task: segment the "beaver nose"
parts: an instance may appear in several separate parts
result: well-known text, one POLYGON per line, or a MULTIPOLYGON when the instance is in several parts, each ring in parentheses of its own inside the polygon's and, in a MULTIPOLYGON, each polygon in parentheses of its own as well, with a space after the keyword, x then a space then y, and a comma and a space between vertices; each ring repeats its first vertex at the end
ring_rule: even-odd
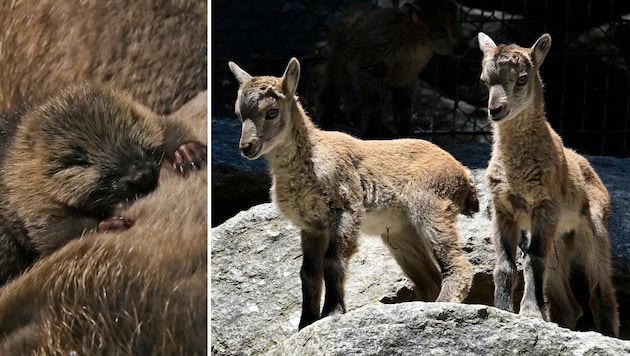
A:
POLYGON ((129 192, 136 194, 146 194, 154 190, 157 186, 159 171, 146 164, 131 164, 128 168, 126 173, 122 180, 125 184, 129 192))

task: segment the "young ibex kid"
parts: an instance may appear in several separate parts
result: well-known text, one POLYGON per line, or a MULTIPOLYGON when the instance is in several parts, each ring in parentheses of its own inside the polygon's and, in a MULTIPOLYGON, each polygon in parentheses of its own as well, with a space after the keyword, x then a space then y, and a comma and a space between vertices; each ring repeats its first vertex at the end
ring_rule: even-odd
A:
POLYGON ((424 68, 434 53, 450 56, 462 56, 468 48, 459 27, 459 6, 453 1, 412 0, 404 3, 401 8, 381 8, 375 4, 365 3, 357 4, 349 8, 341 19, 331 28, 329 36, 329 57, 326 64, 323 82, 317 101, 318 122, 322 128, 331 129, 334 125, 333 119, 348 78, 350 79, 357 94, 361 110, 362 130, 362 137, 380 137, 384 135, 385 102, 391 101, 392 113, 398 127, 398 136, 411 136, 411 126, 412 106, 418 73, 424 68))
POLYGON ((360 230, 370 235, 380 235, 403 270, 420 289, 426 288, 431 297, 443 302, 461 302, 468 294, 473 276, 472 267, 461 249, 456 224, 457 213, 472 215, 479 207, 474 184, 467 170, 449 154, 431 143, 421 140, 363 141, 339 132, 323 131, 316 128, 304 111, 296 96, 300 70, 299 62, 294 57, 289 63, 282 78, 267 76, 251 76, 231 61, 228 65, 240 85, 234 110, 242 122, 242 132, 239 145, 244 157, 253 160, 264 155, 269 164, 273 181, 271 194, 281 213, 301 229, 303 263, 300 274, 302 282, 303 302, 300 329, 319 319, 322 277, 326 287, 322 316, 345 312, 343 284, 348 260, 355 251, 360 230), (437 289, 442 277, 439 295, 437 289))
POLYGON ((583 270, 587 278, 590 294, 589 303, 597 330, 605 334, 618 336, 619 323, 616 296, 612 285, 607 221, 609 213, 609 195, 603 183, 585 158, 564 147, 561 139, 546 120, 544 110, 543 85, 539 73, 539 69, 551 45, 551 36, 543 34, 530 49, 514 45, 497 45, 485 33, 479 33, 478 38, 483 55, 481 79, 489 90, 488 113, 494 127, 494 143, 486 177, 493 198, 493 232, 497 258, 494 274, 495 286, 495 305, 501 309, 512 310, 511 295, 516 269, 516 249, 520 243, 524 254, 524 294, 520 304, 520 314, 551 320, 565 327, 573 327, 583 312, 569 285, 571 270, 577 268, 583 270), (521 231, 530 231, 529 241, 521 241, 521 231))

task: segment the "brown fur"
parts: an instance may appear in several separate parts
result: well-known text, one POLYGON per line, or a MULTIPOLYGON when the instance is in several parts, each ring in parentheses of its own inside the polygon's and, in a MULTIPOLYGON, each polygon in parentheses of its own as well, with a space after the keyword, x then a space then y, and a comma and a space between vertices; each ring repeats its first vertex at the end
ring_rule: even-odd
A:
MULTIPOLYGON (((0 294, 0 355, 68 355, 74 352, 78 355, 206 355, 207 349, 207 171, 191 172, 187 179, 183 179, 170 169, 163 168, 158 189, 123 212, 138 218, 136 224, 130 230, 90 235, 72 241, 55 253, 39 261, 28 271, 4 287, 0 294)), ((198 105, 195 116, 182 115, 194 125, 199 139, 205 141, 206 119, 206 104, 196 101, 184 107, 198 105)))
POLYGON ((0 1, 0 105, 0 111, 6 111, 25 102, 37 102, 68 86, 86 81, 108 84, 129 90, 135 97, 158 113, 168 113, 176 109, 207 87, 207 2, 196 0, 149 0, 127 1, 123 0, 95 1, 69 0, 65 1, 47 0, 0 1))
POLYGON ((331 29, 329 37, 329 57, 325 66, 324 81, 318 96, 318 121, 324 129, 333 129, 333 118, 348 79, 350 79, 357 93, 361 109, 363 137, 382 137, 385 131, 384 122, 386 101, 390 100, 394 118, 398 126, 398 136, 411 136, 411 118, 417 75, 428 63, 434 52, 450 56, 462 56, 467 48, 459 26, 459 6, 452 1, 412 0, 404 3, 401 8, 381 8, 374 4, 366 3, 357 4, 349 8, 344 15, 331 29))
MULTIPOLYGON (((40 105, 28 109, 19 116, 2 121, 5 130, 4 157, 0 164, 0 221, 0 284, 18 274, 35 259, 54 251, 71 239, 78 237, 88 231, 122 224, 115 213, 119 205, 132 201, 154 190, 158 181, 161 161, 165 155, 182 168, 193 162, 199 167, 205 157, 205 146, 191 140, 189 133, 171 120, 163 120, 147 108, 138 103, 127 93, 85 85, 66 89, 40 105)), ((123 220, 122 228, 129 226, 127 220, 123 220)))
POLYGON ((282 214, 301 229, 303 260, 301 275, 303 294, 303 305, 300 329, 320 318, 320 302, 322 279, 326 287, 322 317, 345 311, 343 286, 348 260, 355 251, 360 230, 373 235, 380 235, 401 267, 428 299, 446 302, 461 302, 468 294, 472 280, 472 266, 461 250, 456 223, 457 213, 471 214, 479 210, 475 187, 467 170, 449 154, 431 143, 421 140, 363 141, 342 133, 318 130, 312 123, 295 96, 300 70, 298 61, 293 57, 282 78, 266 76, 252 77, 232 62, 228 64, 240 85, 235 111, 242 121, 241 149, 244 157, 255 160, 264 154, 269 164, 273 180, 272 197, 282 214))
POLYGON ((543 85, 538 71, 551 45, 551 37, 545 33, 530 49, 514 45, 496 45, 487 35, 479 33, 480 48, 484 53, 481 78, 489 89, 488 112, 494 126, 494 144, 486 178, 492 193, 493 205, 493 229, 497 258, 494 274, 495 282, 495 306, 512 311, 511 296, 516 268, 516 248, 520 244, 524 254, 524 267, 525 290, 520 306, 520 314, 548 319, 568 328, 573 328, 583 312, 571 289, 569 282, 572 268, 580 268, 586 275, 590 291, 590 305, 597 330, 605 334, 618 336, 619 330, 618 306, 611 278, 609 239, 607 230, 610 201, 606 188, 586 159, 564 146, 561 139, 547 122, 544 112, 543 85), (531 232, 528 239, 521 241, 521 231, 531 232))

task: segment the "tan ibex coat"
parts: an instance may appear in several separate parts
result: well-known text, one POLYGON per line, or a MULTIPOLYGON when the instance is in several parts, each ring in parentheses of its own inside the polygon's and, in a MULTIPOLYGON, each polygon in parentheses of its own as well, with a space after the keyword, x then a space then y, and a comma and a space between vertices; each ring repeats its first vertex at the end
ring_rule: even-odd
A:
POLYGON ((363 141, 339 132, 321 131, 313 125, 295 96, 300 72, 298 60, 291 59, 282 78, 267 76, 252 76, 230 61, 230 68, 240 84, 235 110, 242 122, 240 145, 243 156, 249 159, 256 159, 264 155, 269 164, 273 180, 272 195, 282 214, 301 229, 302 250, 304 254, 301 276, 303 292, 303 306, 300 329, 320 318, 320 300, 322 279, 327 287, 321 316, 345 311, 343 284, 348 260, 355 250, 360 229, 369 234, 380 235, 403 270, 425 294, 428 299, 449 302, 461 302, 468 294, 472 281, 472 267, 461 249, 456 224, 457 213, 471 214, 479 210, 476 189, 468 171, 449 154, 433 144, 422 140, 363 141))
POLYGON ((520 245, 524 253, 524 267, 525 289, 520 305, 520 314, 548 319, 566 327, 574 327, 582 312, 568 281, 573 269, 583 270, 590 289, 589 302, 597 330, 605 334, 617 336, 619 331, 619 319, 615 293, 611 280, 609 241, 607 229, 610 201, 606 188, 587 160, 575 152, 563 146, 562 141, 546 120, 544 112, 543 85, 538 71, 551 45, 551 36, 543 34, 530 49, 512 45, 496 45, 487 35, 479 33, 479 44, 483 54, 481 79, 489 89, 488 114, 493 123, 494 135, 493 149, 486 176, 493 198, 493 231, 497 257, 494 273, 495 283, 495 305, 502 309, 513 310, 511 296, 516 268, 516 248, 520 245), (528 231, 529 237, 522 239, 522 231, 528 231))

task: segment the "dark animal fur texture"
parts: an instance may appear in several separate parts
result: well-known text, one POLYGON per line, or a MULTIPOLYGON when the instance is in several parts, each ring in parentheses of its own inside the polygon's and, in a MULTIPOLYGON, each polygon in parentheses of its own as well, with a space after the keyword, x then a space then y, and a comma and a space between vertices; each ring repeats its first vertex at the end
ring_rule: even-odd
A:
POLYGON ((198 142, 193 142, 189 133, 180 125, 169 120, 164 120, 136 101, 127 93, 111 89, 102 89, 89 85, 82 85, 62 91, 44 103, 23 110, 15 115, 4 117, 1 123, 4 132, 0 165, 0 273, 0 283, 4 283, 21 272, 37 258, 51 253, 70 240, 95 229, 126 228, 132 220, 117 214, 115 209, 154 190, 157 186, 161 161, 168 156, 183 171, 192 164, 199 168, 205 159, 205 146, 198 142))
POLYGON ((407 137, 412 134, 411 119, 417 76, 430 60, 434 52, 442 55, 458 57, 463 55, 468 47, 459 27, 459 7, 454 1, 408 0, 399 8, 383 8, 371 3, 354 4, 331 29, 329 36, 329 55, 325 66, 322 85, 317 98, 317 121, 323 129, 333 129, 334 119, 340 101, 349 80, 356 93, 361 111, 361 135, 365 138, 381 137, 394 135, 384 125, 387 109, 386 104, 390 102, 392 114, 398 131, 395 135, 407 137))
MULTIPOLYGON (((163 167, 157 190, 127 208, 123 214, 137 216, 137 222, 132 228, 122 231, 90 234, 70 242, 61 249, 37 262, 32 268, 5 286, 0 292, 0 355, 207 355, 207 170, 190 172, 186 180, 168 167, 163 167)), ((182 119, 194 124, 200 140, 205 140, 207 95, 192 103, 199 106, 195 115, 183 115, 182 119)))
POLYGON ((207 88, 207 2, 198 0, 144 0, 132 1, 120 0, 98 1, 68 0, 22 0, 0 2, 0 69, 0 111, 5 111, 27 102, 38 102, 66 87, 86 81, 116 86, 130 91, 135 97, 160 115, 170 113, 207 88))

